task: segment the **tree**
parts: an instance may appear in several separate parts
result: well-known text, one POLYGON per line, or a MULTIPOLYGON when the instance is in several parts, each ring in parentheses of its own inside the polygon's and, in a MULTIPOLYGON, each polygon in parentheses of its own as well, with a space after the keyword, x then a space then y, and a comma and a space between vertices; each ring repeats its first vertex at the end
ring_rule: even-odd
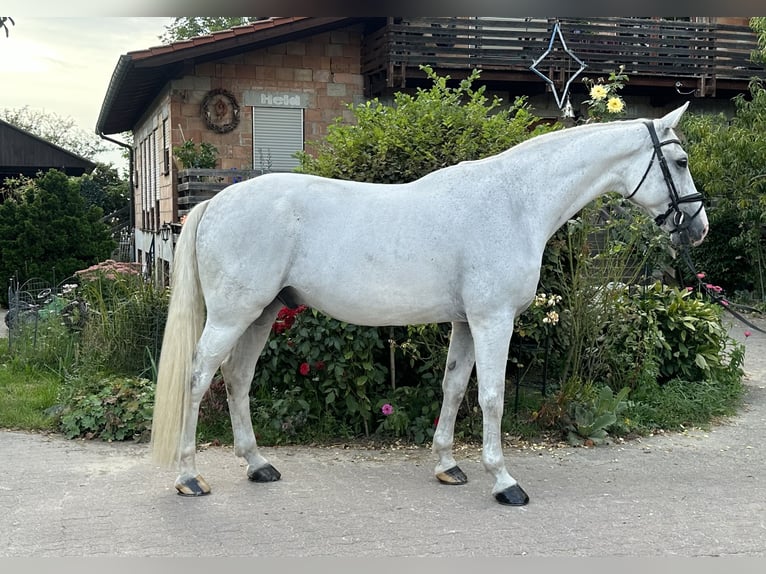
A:
MULTIPOLYGON (((0 251, 3 255, 0 261, 0 276, 6 280, 18 273, 20 282, 35 276, 52 282, 54 278, 62 279, 81 269, 108 258, 115 246, 115 242, 110 238, 109 227, 101 221, 104 211, 95 205, 88 206, 81 192, 77 178, 70 178, 58 170, 50 170, 34 179, 16 180, 16 187, 5 194, 5 199, 0 205, 0 251)), ((7 305, 7 289, 0 290, 0 302, 7 305)))
POLYGON ((215 31, 225 30, 236 26, 245 25, 260 20, 264 19, 264 17, 175 17, 173 23, 165 27, 166 32, 158 38, 164 43, 168 44, 198 36, 205 35, 215 31))
POLYGON ((0 17, 0 29, 3 29, 7 38, 9 34, 8 21, 11 25, 15 25, 15 24, 14 20, 10 17, 0 17))
POLYGON ((0 110, 0 116, 4 121, 84 158, 91 160, 98 154, 108 149, 103 140, 94 134, 77 126, 75 120, 70 117, 63 118, 56 113, 30 109, 27 105, 18 109, 6 108, 0 110))
POLYGON ((128 181, 120 177, 117 170, 111 165, 99 163, 90 174, 85 174, 79 178, 80 192, 88 204, 101 208, 107 223, 112 229, 113 233, 127 226, 129 222, 129 200, 130 190, 128 181))
POLYGON ((753 52, 751 56, 751 59, 756 62, 766 62, 766 17, 752 17, 750 20, 750 26, 758 35, 758 41, 759 49, 753 52))

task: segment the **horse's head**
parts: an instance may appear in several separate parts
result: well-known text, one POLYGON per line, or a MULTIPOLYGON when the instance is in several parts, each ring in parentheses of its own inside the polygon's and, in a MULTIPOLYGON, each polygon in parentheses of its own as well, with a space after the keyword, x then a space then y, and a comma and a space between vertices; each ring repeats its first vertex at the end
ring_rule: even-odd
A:
POLYGON ((688 158, 675 134, 674 129, 688 106, 688 102, 659 119, 645 121, 646 133, 649 137, 651 157, 639 183, 626 197, 647 210, 654 218, 656 223, 671 234, 671 243, 697 245, 702 242, 708 231, 708 221, 703 204, 703 196, 697 191, 688 167, 688 158))

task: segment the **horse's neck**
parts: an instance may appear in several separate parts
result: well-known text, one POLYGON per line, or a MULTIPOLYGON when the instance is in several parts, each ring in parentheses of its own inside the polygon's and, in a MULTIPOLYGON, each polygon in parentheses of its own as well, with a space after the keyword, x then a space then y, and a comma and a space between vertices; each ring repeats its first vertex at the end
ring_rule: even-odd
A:
POLYGON ((538 213, 545 214, 540 230, 546 241, 568 220, 596 198, 610 191, 621 192, 625 190, 625 172, 633 172, 629 164, 635 161, 636 144, 627 138, 624 126, 593 125, 582 128, 570 128, 571 134, 566 131, 555 133, 547 143, 542 141, 523 150, 530 159, 522 159, 534 165, 535 177, 529 198, 538 213), (551 155, 551 149, 555 149, 555 153, 551 155))

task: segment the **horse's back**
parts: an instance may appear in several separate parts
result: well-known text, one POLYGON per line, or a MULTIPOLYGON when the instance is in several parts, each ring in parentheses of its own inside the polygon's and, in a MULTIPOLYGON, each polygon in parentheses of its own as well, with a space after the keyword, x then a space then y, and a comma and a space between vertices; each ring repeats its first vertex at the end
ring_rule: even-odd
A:
MULTIPOLYGON (((465 282, 500 260, 490 252, 501 239, 493 240, 486 224, 493 206, 482 206, 481 201, 466 201, 467 191, 433 177, 408 184, 388 185, 342 181, 301 174, 269 174, 229 187, 211 200, 198 233, 198 254, 200 266, 212 285, 221 285, 225 277, 266 304, 278 293, 288 287, 295 299, 341 319, 358 324, 400 324, 449 321, 464 318, 465 282)), ((507 234, 507 225, 490 227, 507 234)))

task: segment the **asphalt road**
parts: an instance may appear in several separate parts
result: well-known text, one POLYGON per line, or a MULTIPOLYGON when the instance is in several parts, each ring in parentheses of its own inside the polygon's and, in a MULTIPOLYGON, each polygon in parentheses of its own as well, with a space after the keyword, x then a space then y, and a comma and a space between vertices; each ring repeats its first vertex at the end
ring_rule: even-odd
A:
POLYGON ((526 445, 505 448, 510 470, 532 498, 527 507, 501 507, 490 495, 492 480, 482 469, 477 447, 463 447, 457 460, 470 479, 466 486, 441 486, 432 475, 435 459, 427 448, 388 449, 283 447, 263 449, 283 478, 277 483, 257 484, 247 481, 245 464, 228 447, 207 447, 198 454, 199 469, 213 488, 211 496, 193 499, 176 496, 173 486, 175 474, 150 463, 147 445, 65 440, 61 436, 0 431, 0 557, 133 557, 156 556, 203 557, 455 557, 542 556, 549 557, 766 556, 766 455, 762 445, 766 432, 766 336, 756 332, 745 340, 743 325, 733 324, 732 335, 745 342, 748 394, 741 414, 709 430, 690 429, 681 434, 660 435, 608 446, 581 448, 526 445))

